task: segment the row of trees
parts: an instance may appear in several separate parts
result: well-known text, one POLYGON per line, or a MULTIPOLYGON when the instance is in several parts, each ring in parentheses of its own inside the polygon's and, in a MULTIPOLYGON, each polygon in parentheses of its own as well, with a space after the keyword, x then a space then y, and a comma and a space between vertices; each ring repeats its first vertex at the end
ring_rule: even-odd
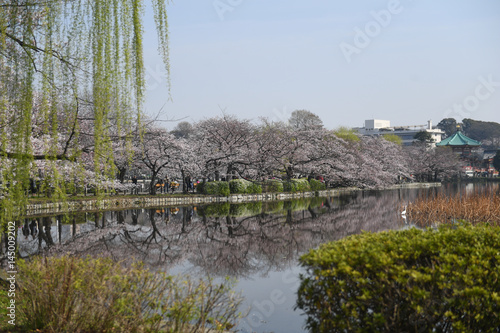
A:
MULTIPOLYGON (((58 114, 57 142, 51 142, 46 133, 38 129, 39 118, 36 106, 33 113, 33 128, 30 139, 34 158, 30 167, 30 177, 41 191, 53 195, 58 188, 70 194, 86 187, 126 190, 132 185, 126 179, 140 171, 149 176, 150 184, 155 184, 158 179, 166 177, 183 179, 188 176, 193 178, 218 179, 244 178, 259 181, 272 177, 287 179, 305 177, 321 177, 328 183, 335 186, 356 186, 364 188, 376 188, 415 178, 419 180, 435 180, 441 177, 452 176, 458 171, 455 155, 446 149, 430 150, 424 144, 411 147, 402 147, 394 137, 373 137, 359 136, 350 129, 342 128, 331 130, 325 128, 318 116, 308 111, 300 110, 293 112, 288 122, 274 122, 264 119, 254 122, 228 115, 206 119, 195 123, 181 122, 170 132, 158 122, 145 119, 126 128, 113 116, 107 124, 109 150, 96 152, 96 142, 100 139, 95 131, 95 119, 92 105, 81 105, 79 114, 73 119, 68 119, 62 109, 58 114), (100 169, 94 169, 96 154, 100 154, 99 159, 104 161, 100 169), (69 157, 66 152, 70 149, 79 153, 69 157)), ((155 186, 150 187, 151 194, 155 194, 155 186)))
MULTIPOLYGON (((142 16, 145 11, 145 0, 111 1, 89 0, 52 1, 15 0, 0 2, 0 181, 2 189, 0 195, 0 225, 16 219, 17 209, 27 203, 27 191, 35 178, 43 179, 45 191, 62 200, 66 193, 89 178, 96 182, 101 190, 115 173, 119 153, 114 152, 115 144, 130 146, 135 125, 142 122, 145 86, 145 73, 142 36, 143 32, 142 16)), ((168 30, 165 0, 151 0, 158 36, 158 49, 169 72, 168 30)))
POLYGON ((305 110, 298 110, 293 112, 288 122, 274 122, 264 119, 254 122, 228 115, 203 120, 192 124, 181 121, 171 133, 152 124, 152 130, 147 130, 140 153, 144 157, 136 159, 135 167, 147 168, 151 177, 151 183, 155 182, 157 176, 171 175, 184 178, 188 174, 195 177, 218 179, 224 176, 227 180, 235 178, 244 178, 259 181, 272 177, 287 179, 305 177, 322 177, 327 183, 337 186, 356 186, 364 188, 376 188, 411 179, 422 180, 434 180, 455 175, 459 172, 457 157, 448 149, 430 150, 424 143, 409 147, 402 147, 396 138, 391 136, 379 137, 360 136, 350 129, 342 128, 334 130, 326 129, 317 115, 305 110))

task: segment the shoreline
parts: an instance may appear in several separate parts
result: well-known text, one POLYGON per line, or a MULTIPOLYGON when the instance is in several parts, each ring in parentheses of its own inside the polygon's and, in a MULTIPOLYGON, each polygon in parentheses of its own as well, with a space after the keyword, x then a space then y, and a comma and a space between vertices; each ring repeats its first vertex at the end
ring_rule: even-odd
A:
MULTIPOLYGON (((102 198, 92 198, 86 197, 79 200, 69 200, 64 203, 60 203, 48 202, 27 204, 25 217, 58 214, 64 214, 76 212, 93 212, 103 210, 110 210, 133 209, 150 208, 168 206, 176 206, 219 203, 237 203, 279 201, 304 198, 319 197, 337 196, 342 194, 360 191, 373 191, 373 189, 368 190, 357 188, 341 188, 336 189, 302 192, 283 192, 252 194, 232 194, 228 196, 221 196, 190 194, 183 196, 176 196, 165 194, 159 194, 155 196, 143 196, 139 195, 133 196, 109 196, 102 198)), ((440 187, 442 183, 409 183, 407 184, 400 184, 381 189, 374 189, 377 191, 401 189, 440 187)))

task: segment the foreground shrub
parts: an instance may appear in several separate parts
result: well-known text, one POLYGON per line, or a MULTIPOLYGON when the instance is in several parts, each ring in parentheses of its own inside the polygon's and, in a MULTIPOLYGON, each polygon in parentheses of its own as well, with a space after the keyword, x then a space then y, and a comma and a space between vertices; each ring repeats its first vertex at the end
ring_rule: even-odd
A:
POLYGON ((307 179, 303 178, 301 179, 292 179, 289 181, 283 183, 283 188, 285 192, 301 192, 308 191, 312 190, 307 179))
POLYGON ((458 227, 443 226, 438 229, 394 231, 375 234, 365 233, 327 244, 300 257, 301 265, 307 268, 307 275, 301 275, 301 283, 298 293, 297 307, 303 310, 308 317, 306 326, 313 332, 379 332, 496 332, 500 324, 500 228, 483 225, 474 227, 466 225, 458 227))
POLYGON ((138 265, 128 268, 124 268, 108 259, 81 259, 64 257, 37 259, 29 263, 20 262, 19 266, 17 299, 19 299, 17 325, 26 330, 38 330, 45 332, 202 332, 208 329, 223 331, 234 325, 238 319, 237 309, 241 300, 230 291, 231 283, 225 282, 219 285, 211 282, 184 280, 160 273, 154 273, 138 265))
POLYGON ((203 194, 212 195, 229 196, 230 194, 229 183, 224 181, 213 181, 211 182, 206 182, 202 187, 203 194))
POLYGON ((310 179, 309 182, 311 190, 316 191, 325 190, 326 188, 325 184, 318 180, 314 179, 310 179))

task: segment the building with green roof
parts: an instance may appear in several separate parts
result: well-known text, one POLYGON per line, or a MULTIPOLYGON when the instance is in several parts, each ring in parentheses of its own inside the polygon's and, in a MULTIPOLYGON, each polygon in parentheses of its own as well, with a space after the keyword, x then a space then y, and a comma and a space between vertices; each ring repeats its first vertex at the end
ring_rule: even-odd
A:
POLYGON ((454 151, 464 153, 470 153, 473 148, 477 148, 481 146, 481 142, 472 139, 466 136, 459 130, 456 133, 440 142, 436 143, 436 147, 451 147, 454 151))
POLYGON ((462 170, 466 176, 470 176, 471 177, 475 175, 475 168, 478 161, 475 160, 474 155, 478 155, 471 152, 474 148, 476 154, 481 145, 481 142, 472 139, 463 134, 459 129, 456 133, 449 137, 436 144, 436 147, 450 147, 455 153, 459 154, 461 158, 462 170))

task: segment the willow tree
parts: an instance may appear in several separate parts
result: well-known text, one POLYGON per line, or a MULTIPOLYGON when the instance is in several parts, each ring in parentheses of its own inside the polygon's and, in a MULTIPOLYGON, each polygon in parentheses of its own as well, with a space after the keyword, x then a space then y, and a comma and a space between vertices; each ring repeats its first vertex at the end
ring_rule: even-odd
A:
MULTIPOLYGON (((81 130, 79 121, 83 108, 92 109, 93 161, 95 177, 113 177, 115 173, 111 145, 110 123, 114 124, 121 138, 131 138, 131 124, 140 124, 143 107, 145 86, 142 37, 143 31, 142 18, 145 11, 145 3, 139 0, 14 0, 10 1, 0 0, 0 183, 0 203, 2 223, 22 212, 18 209, 26 204, 30 182, 38 173, 35 162, 43 161, 53 170, 42 178, 44 185, 57 201, 64 197, 70 185, 61 177, 60 163, 78 163, 82 151, 76 143, 81 130), (39 150, 34 149, 32 135, 35 120, 40 125, 44 140, 43 149, 39 150), (63 125, 68 133, 65 144, 61 144, 61 129, 63 125)), ((159 41, 159 50, 168 71, 168 31, 165 0, 152 0, 159 41)), ((73 168, 74 178, 78 178, 78 168, 73 168)))

